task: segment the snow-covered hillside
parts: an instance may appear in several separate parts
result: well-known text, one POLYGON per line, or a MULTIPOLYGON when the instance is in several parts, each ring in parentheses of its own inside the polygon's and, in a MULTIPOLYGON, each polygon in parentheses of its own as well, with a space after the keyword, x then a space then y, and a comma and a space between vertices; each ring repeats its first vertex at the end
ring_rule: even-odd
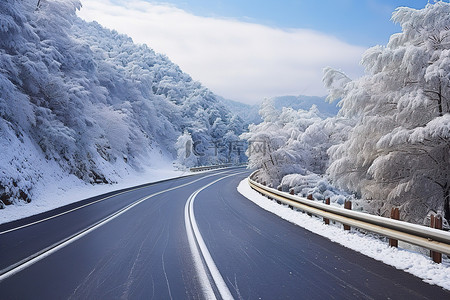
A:
MULTIPOLYGON (((236 138, 244 129, 243 121, 229 112, 209 90, 183 72, 164 55, 158 54, 145 45, 137 45, 128 37, 106 29, 95 23, 86 23, 75 15, 81 4, 78 0, 64 0, 40 1, 22 0, 2 0, 0 6, 0 200, 6 204, 32 200, 40 196, 48 185, 55 185, 71 176, 76 181, 92 183, 110 183, 119 181, 126 176, 166 160, 170 164, 176 156, 175 142, 185 132, 189 133, 204 153, 214 153, 210 143, 227 135, 229 139, 236 138)), ((206 164, 210 162, 210 155, 196 156, 196 164, 206 164)), ((224 157, 214 157, 219 160, 224 157)))

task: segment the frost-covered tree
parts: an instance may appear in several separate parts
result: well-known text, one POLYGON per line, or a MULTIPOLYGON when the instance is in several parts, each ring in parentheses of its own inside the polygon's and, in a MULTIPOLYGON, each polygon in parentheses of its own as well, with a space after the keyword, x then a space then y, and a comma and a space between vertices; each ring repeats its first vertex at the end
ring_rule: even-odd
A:
POLYGON ((191 135, 186 131, 181 135, 179 136, 175 145, 177 152, 177 164, 179 168, 183 168, 187 167, 187 168, 195 166, 197 164, 197 160, 196 155, 194 151, 194 144, 191 135))
POLYGON ((329 69, 325 70, 324 83, 330 90, 330 99, 342 97, 340 114, 344 117, 355 120, 356 124, 347 141, 331 148, 329 152, 333 162, 327 171, 336 184, 356 192, 368 201, 370 209, 385 216, 389 211, 391 206, 399 206, 409 220, 422 221, 429 211, 444 211, 446 220, 450 220, 450 208, 449 204, 450 192, 450 3, 438 2, 419 10, 403 7, 397 9, 393 14, 392 20, 402 26, 402 32, 392 36, 386 47, 376 46, 366 51, 361 60, 367 75, 357 80, 351 81, 340 72, 329 69))
POLYGON ((329 165, 328 149, 332 146, 341 143, 346 140, 354 124, 353 120, 337 116, 337 117, 328 118, 321 120, 315 122, 306 128, 304 132, 299 135, 296 139, 290 141, 286 146, 289 150, 298 154, 301 162, 306 170, 321 175, 325 174, 326 170, 329 165))
POLYGON ((273 106, 272 100, 268 99, 262 102, 260 112, 263 122, 257 125, 253 124, 249 126, 249 132, 241 135, 241 138, 247 140, 249 147, 247 151, 249 158, 249 167, 260 169, 259 175, 261 179, 275 186, 279 184, 285 174, 300 173, 304 174, 307 170, 311 171, 312 165, 314 165, 319 158, 308 153, 302 142, 302 138, 306 131, 316 123, 322 120, 317 109, 314 105, 309 111, 301 110, 296 111, 290 108, 283 108, 281 112, 273 106))

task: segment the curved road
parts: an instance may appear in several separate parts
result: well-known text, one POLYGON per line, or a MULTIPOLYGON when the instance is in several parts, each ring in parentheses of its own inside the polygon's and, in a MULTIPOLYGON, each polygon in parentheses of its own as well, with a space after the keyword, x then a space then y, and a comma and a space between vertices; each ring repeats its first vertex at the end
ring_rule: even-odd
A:
POLYGON ((0 299, 9 299, 229 299, 349 299, 353 298, 376 299, 450 299, 450 292, 427 284, 415 277, 345 248, 283 220, 257 206, 240 195, 236 189, 239 182, 250 174, 246 169, 236 168, 193 175, 115 192, 81 201, 59 209, 14 222, 0 225, 0 299))

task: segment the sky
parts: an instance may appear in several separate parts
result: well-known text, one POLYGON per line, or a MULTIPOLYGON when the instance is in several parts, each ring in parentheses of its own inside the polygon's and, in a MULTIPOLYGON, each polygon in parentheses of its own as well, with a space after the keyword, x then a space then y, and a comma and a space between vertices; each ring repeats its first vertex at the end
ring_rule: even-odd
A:
POLYGON ((144 43, 157 52, 165 54, 185 72, 221 97, 250 104, 260 103, 264 98, 289 95, 325 96, 327 92, 321 81, 323 69, 329 66, 342 71, 352 78, 360 77, 365 73, 359 62, 365 50, 376 45, 386 45, 391 35, 402 30, 390 20, 393 11, 401 5, 419 9, 425 7, 427 0, 326 0, 319 1, 287 0, 169 0, 162 1, 144 0, 82 0, 83 7, 78 15, 88 21, 96 21, 106 27, 128 35, 137 43, 144 43))

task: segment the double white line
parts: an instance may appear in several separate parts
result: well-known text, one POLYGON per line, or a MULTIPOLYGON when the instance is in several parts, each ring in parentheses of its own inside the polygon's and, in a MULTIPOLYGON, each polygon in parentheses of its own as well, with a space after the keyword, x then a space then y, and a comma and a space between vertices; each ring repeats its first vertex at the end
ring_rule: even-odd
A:
MULTIPOLYGON (((58 242, 32 255, 0 271, 0 281, 1 281, 13 275, 30 266, 70 244, 98 228, 108 223, 136 206, 149 199, 161 194, 187 186, 204 179, 210 177, 229 172, 229 170, 217 173, 211 174, 183 184, 157 192, 142 198, 134 202, 115 212, 96 223, 74 234, 69 237, 58 242)), ((143 188, 145 187, 141 187, 113 195, 99 200, 89 204, 81 206, 64 213, 22 226, 5 231, 0 233, 0 235, 29 226, 51 219, 84 207, 110 198, 119 195, 139 189, 143 188)))
POLYGON ((241 172, 228 175, 220 178, 204 186, 193 193, 188 199, 185 206, 185 223, 188 240, 196 271, 198 275, 204 297, 207 299, 216 299, 212 284, 209 279, 211 277, 222 299, 233 299, 232 295, 215 264, 198 228, 194 213, 193 207, 196 196, 203 190, 217 182, 228 177, 246 172, 241 172))

